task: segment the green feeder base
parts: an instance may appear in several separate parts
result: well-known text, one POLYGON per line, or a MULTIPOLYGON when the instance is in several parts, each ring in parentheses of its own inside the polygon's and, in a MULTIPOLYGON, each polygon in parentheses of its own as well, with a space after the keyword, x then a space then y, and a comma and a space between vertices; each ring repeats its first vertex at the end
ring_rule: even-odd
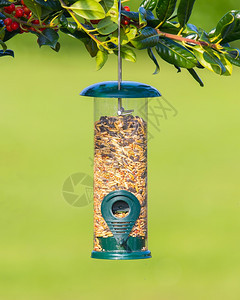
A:
POLYGON ((125 260, 142 259, 151 258, 151 253, 148 249, 147 251, 142 251, 126 252, 124 253, 120 251, 119 252, 115 251, 110 252, 110 251, 103 252, 101 251, 92 251, 91 257, 97 259, 119 260, 125 260))

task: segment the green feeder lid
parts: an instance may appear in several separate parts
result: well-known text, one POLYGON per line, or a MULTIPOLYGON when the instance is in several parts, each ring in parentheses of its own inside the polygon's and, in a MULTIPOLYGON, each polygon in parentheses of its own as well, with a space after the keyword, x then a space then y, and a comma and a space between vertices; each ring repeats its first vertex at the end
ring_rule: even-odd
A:
POLYGON ((82 96, 94 97, 101 98, 147 98, 160 97, 161 95, 159 91, 155 88, 146 84, 130 81, 125 81, 121 82, 121 88, 122 89, 118 90, 118 82, 116 81, 105 81, 107 82, 102 82, 94 84, 84 89, 80 94, 82 96))

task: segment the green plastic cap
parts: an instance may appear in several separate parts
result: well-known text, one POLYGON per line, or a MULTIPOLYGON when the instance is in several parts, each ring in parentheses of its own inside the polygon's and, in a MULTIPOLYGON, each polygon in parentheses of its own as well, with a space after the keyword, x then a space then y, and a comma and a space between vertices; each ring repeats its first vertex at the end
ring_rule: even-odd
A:
POLYGON ((161 95, 159 91, 155 88, 149 85, 144 84, 142 83, 130 81, 123 81, 121 84, 121 88, 122 89, 118 90, 118 82, 116 81, 105 81, 107 82, 102 82, 94 84, 84 89, 80 94, 82 96, 94 97, 99 98, 147 98, 160 97, 161 95))

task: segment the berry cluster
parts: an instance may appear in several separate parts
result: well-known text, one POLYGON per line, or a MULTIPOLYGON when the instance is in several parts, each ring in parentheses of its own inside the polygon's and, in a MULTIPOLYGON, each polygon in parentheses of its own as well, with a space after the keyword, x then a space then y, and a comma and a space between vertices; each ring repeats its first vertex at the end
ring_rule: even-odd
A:
MULTIPOLYGON (((23 0, 21 0, 21 5, 10 4, 9 6, 4 7, 4 12, 9 15, 11 15, 11 16, 4 19, 4 24, 6 27, 6 31, 10 32, 18 30, 20 34, 21 33, 31 31, 36 31, 36 29, 31 25, 39 25, 39 20, 35 19, 33 19, 32 12, 29 8, 25 5, 23 0), (24 22, 28 22, 26 21, 30 21, 29 24, 25 24, 24 22)), ((42 31, 46 28, 40 28, 38 30, 42 31)), ((47 25, 44 22, 43 25, 47 25)))
MULTIPOLYGON (((124 25, 129 25, 130 21, 130 18, 129 18, 125 16, 123 18, 122 16, 121 24, 124 25)), ((129 12, 130 10, 131 9, 127 6, 124 6, 123 8, 124 10, 129 12)))

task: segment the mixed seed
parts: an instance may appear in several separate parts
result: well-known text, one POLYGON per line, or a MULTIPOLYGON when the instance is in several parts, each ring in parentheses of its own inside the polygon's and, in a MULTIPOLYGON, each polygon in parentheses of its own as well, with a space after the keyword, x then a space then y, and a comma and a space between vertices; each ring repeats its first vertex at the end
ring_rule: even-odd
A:
MULTIPOLYGON (((126 116, 108 117, 104 116, 95 122, 95 133, 94 138, 95 142, 94 163, 94 251, 102 251, 98 237, 108 237, 113 236, 101 214, 101 205, 102 201, 107 194, 116 190, 125 190, 135 194, 141 205, 141 212, 129 236, 147 238, 147 123, 141 118, 137 116, 127 115, 126 116)), ((126 215, 121 211, 117 217, 124 218, 126 215)))

